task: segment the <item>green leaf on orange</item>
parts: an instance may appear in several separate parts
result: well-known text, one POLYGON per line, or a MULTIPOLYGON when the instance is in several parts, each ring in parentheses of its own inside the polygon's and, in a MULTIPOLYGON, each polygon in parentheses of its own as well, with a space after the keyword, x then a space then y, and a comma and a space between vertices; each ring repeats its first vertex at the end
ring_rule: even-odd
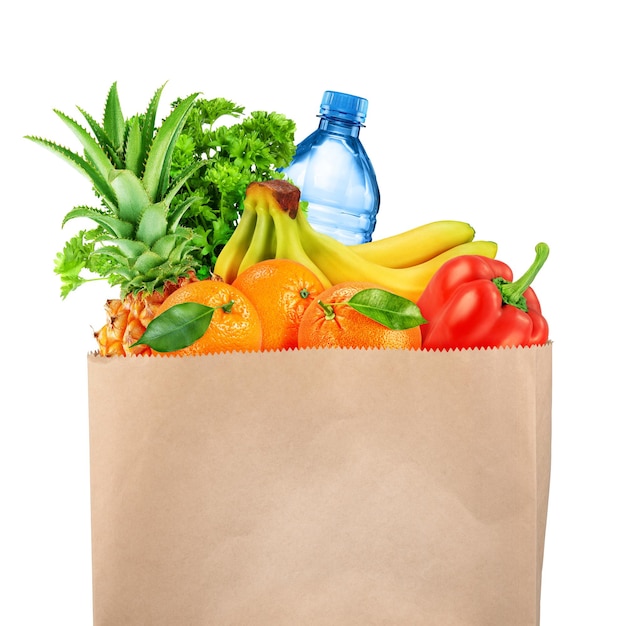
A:
POLYGON ((393 330, 406 330, 426 323, 417 304, 406 298, 382 289, 374 288, 369 288, 361 291, 352 296, 346 303, 362 314, 393 330))
POLYGON ((170 352, 186 348, 202 337, 208 329, 216 308, 193 302, 188 302, 175 305, 155 317, 148 325, 143 335, 134 345, 147 345, 157 352, 170 352))

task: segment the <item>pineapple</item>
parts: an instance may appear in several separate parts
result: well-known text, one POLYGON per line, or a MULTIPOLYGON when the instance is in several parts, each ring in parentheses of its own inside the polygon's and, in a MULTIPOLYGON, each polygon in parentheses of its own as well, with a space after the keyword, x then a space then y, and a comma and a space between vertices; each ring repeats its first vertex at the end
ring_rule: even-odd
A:
POLYGON ((162 290, 157 290, 150 292, 129 293, 122 299, 110 299, 105 302, 106 323, 94 335, 97 341, 99 353, 103 356, 125 356, 129 354, 152 354, 152 349, 146 345, 132 346, 141 338, 149 323, 154 317, 164 299, 179 287, 187 282, 196 280, 195 272, 191 271, 188 277, 182 277, 176 282, 167 281, 162 290))
POLYGON ((175 195, 203 163, 195 162, 172 181, 170 175, 172 155, 177 140, 198 95, 194 94, 179 101, 159 127, 155 127, 156 113, 164 85, 155 92, 145 114, 125 119, 122 113, 116 83, 108 91, 102 125, 79 107, 93 134, 63 112, 54 111, 78 138, 84 150, 84 157, 50 140, 32 136, 26 137, 48 148, 68 161, 90 179, 101 206, 97 208, 82 206, 74 208, 64 217, 63 224, 75 218, 88 218, 96 225, 92 231, 82 231, 67 243, 62 253, 57 254, 55 270, 62 276, 62 297, 88 280, 83 274, 85 269, 107 280, 112 285, 119 285, 120 298, 106 302, 107 321, 95 335, 100 354, 107 356, 135 354, 147 351, 145 346, 130 347, 141 335, 166 296, 186 281, 195 280, 199 265, 192 229, 181 226, 180 221, 194 199, 179 203, 173 211, 171 204, 175 195))

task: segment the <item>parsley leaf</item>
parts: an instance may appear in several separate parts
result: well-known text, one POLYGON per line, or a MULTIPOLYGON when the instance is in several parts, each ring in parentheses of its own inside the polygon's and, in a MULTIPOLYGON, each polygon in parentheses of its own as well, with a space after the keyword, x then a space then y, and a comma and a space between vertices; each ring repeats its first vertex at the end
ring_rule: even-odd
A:
POLYGON ((90 230, 81 230, 66 242, 62 251, 57 254, 54 261, 54 272, 61 277, 61 296, 64 300, 69 293, 84 283, 99 280, 109 272, 108 261, 93 254, 96 242, 102 235, 102 229, 98 228, 90 230), (100 275, 99 279, 89 274, 100 275), (86 277, 84 271, 88 272, 86 277))

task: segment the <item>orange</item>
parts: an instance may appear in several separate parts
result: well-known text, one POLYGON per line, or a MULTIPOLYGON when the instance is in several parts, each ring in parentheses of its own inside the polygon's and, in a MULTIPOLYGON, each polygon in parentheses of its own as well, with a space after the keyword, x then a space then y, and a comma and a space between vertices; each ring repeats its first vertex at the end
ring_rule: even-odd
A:
POLYGON ((269 259, 252 265, 239 274, 232 284, 248 297, 259 314, 263 332, 262 350, 276 350, 298 348, 298 330, 302 316, 310 304, 315 301, 325 287, 313 271, 300 263, 289 259, 269 259))
POLYGON ((261 320, 254 306, 246 296, 233 286, 219 280, 207 279, 183 285, 166 298, 158 310, 157 316, 178 303, 193 302, 216 308, 207 330, 203 336, 188 347, 175 351, 161 354, 186 356, 213 353, 239 351, 247 352, 260 350, 262 339, 261 320), (219 308, 231 302, 232 306, 225 309, 219 308))
POLYGON ((421 348, 421 330, 419 326, 406 330, 392 330, 343 303, 350 299, 353 295, 366 288, 383 288, 373 283, 358 281, 350 281, 337 284, 323 291, 313 304, 307 309, 301 321, 299 331, 299 348, 323 347, 417 349, 421 348), (328 312, 317 301, 325 303, 328 312))

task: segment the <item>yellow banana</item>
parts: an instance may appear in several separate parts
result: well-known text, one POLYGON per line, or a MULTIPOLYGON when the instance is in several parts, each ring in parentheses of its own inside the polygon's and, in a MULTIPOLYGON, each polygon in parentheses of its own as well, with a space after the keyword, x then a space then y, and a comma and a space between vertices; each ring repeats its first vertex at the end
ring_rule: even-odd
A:
POLYGON ((293 218, 281 208, 276 206, 271 206, 269 210, 274 222, 276 237, 276 241, 275 258, 283 258, 292 260, 298 262, 307 267, 315 274, 326 288, 330 287, 332 283, 326 276, 316 263, 308 256, 302 245, 299 235, 297 224, 293 218))
POLYGON ((387 290, 415 301, 417 301, 431 278, 443 263, 451 258, 465 254, 479 254, 493 259, 497 252, 497 244, 486 241, 471 241, 453 247, 423 263, 405 268, 390 268, 364 259, 349 246, 313 229, 302 212, 298 212, 295 219, 299 229, 302 245, 307 254, 333 284, 348 281, 366 281, 376 283, 387 290))
POLYGON ((310 259, 302 247, 294 217, 298 209, 299 191, 294 186, 283 181, 266 181, 262 183, 253 183, 248 187, 244 204, 244 209, 240 221, 227 244, 217 258, 214 273, 231 284, 239 274, 255 263, 271 258, 285 258, 300 262, 316 274, 325 287, 330 287, 331 283, 316 264, 310 259))
POLYGON ((492 258, 496 256, 497 244, 486 241, 473 241, 474 231, 470 226, 461 222, 444 221, 423 226, 377 242, 355 246, 346 245, 313 229, 303 212, 298 210, 299 189, 281 179, 251 184, 248 188, 240 222, 216 261, 214 273, 231 283, 241 271, 252 264, 267 258, 289 258, 310 268, 327 287, 345 281, 364 281, 373 282, 395 293, 416 301, 437 269, 448 259, 465 254, 478 254, 492 258), (400 263, 409 265, 402 267, 388 266, 400 263), (453 245, 457 236, 461 242, 453 245), (373 262, 372 257, 383 262, 373 262))
POLYGON ((250 209, 244 209, 237 225, 230 238, 224 246, 217 257, 213 272, 217 276, 224 280, 225 282, 230 283, 236 278, 242 261, 251 243, 253 235, 255 231, 257 218, 255 211, 250 209))
POLYGON ((275 234, 273 221, 267 210, 260 207, 256 209, 256 226, 247 250, 242 259, 238 270, 238 274, 258 262, 274 257, 275 251, 275 234))
POLYGON ((421 225, 415 228, 384 238, 370 242, 350 246, 358 255, 367 260, 384 266, 396 268, 405 268, 420 264, 456 246, 472 241, 475 235, 475 230, 471 225, 465 222, 452 220, 440 220, 421 225))

